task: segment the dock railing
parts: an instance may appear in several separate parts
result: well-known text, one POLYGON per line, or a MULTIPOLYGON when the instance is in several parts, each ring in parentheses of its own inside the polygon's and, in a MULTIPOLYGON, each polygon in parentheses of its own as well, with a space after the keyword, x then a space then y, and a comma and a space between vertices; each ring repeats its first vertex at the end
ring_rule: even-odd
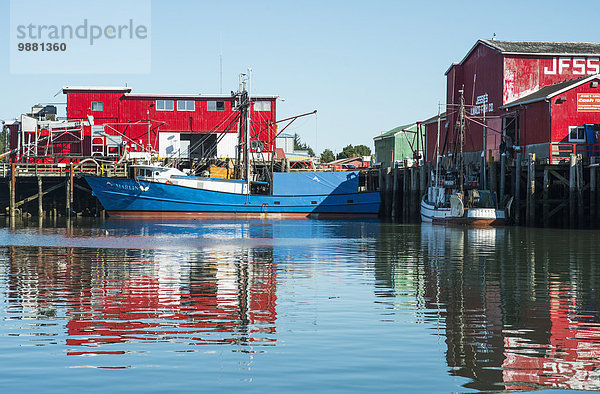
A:
POLYGON ((15 175, 20 177, 25 176, 63 177, 68 175, 72 170, 74 175, 81 174, 90 174, 103 175, 113 177, 125 177, 127 173, 126 165, 117 163, 105 163, 92 159, 88 159, 78 163, 18 163, 0 162, 0 177, 7 177, 11 176, 11 168, 14 163, 15 175))
POLYGON ((570 160, 571 154, 581 154, 583 157, 600 156, 600 144, 565 143, 550 143, 550 164, 557 164, 567 162, 570 160))

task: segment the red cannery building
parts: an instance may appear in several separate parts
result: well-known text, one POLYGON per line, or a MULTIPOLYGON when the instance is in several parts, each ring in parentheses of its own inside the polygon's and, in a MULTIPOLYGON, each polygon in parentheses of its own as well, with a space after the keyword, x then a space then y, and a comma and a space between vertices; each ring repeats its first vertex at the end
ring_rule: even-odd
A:
MULTIPOLYGON (((597 143, 591 132, 582 137, 583 131, 597 128, 600 123, 600 106, 590 105, 572 105, 572 100, 595 100, 597 88, 594 76, 600 73, 600 43, 562 42, 547 42, 479 40, 459 63, 455 63, 446 71, 447 83, 447 123, 441 128, 440 149, 444 153, 457 151, 455 127, 461 89, 464 95, 467 119, 464 146, 465 160, 478 160, 485 145, 486 154, 490 152, 497 160, 502 139, 509 145, 520 146, 524 154, 536 153, 537 157, 560 159, 559 151, 587 149, 597 143), (553 102, 553 92, 562 92, 553 102), (572 88, 563 92, 568 85, 572 88)), ((432 158, 435 150, 434 137, 427 135, 427 157, 432 158)))
MULTIPOLYGON (((76 161, 82 158, 96 156, 105 157, 120 156, 125 148, 129 152, 154 152, 160 158, 173 158, 190 159, 202 157, 235 158, 238 141, 238 126, 234 98, 230 95, 214 94, 147 94, 131 93, 131 87, 86 86, 67 86, 62 89, 67 98, 66 121, 56 121, 56 116, 50 118, 33 114, 22 115, 18 132, 11 133, 11 149, 18 149, 17 160, 58 161, 76 161), (34 149, 32 141, 38 141, 34 149)), ((275 145, 276 95, 252 95, 250 138, 253 150, 274 151, 275 145)))

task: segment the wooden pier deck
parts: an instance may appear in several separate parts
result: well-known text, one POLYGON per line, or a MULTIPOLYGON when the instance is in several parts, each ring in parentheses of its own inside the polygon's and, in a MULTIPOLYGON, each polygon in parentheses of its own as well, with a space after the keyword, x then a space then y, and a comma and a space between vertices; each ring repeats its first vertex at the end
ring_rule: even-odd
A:
POLYGON ((126 166, 115 163, 110 165, 92 160, 87 160, 77 164, 7 163, 0 163, 0 214, 6 214, 12 220, 17 216, 25 215, 38 216, 66 216, 86 214, 95 216, 103 214, 103 210, 95 198, 91 196, 91 192, 82 176, 84 174, 95 174, 122 177, 126 176, 126 166))

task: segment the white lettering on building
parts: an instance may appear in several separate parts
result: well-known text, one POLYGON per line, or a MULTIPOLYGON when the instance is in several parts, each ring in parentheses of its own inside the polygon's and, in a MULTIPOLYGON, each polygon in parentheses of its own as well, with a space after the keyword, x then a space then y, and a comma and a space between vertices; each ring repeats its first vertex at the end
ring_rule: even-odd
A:
POLYGON ((561 57, 557 58, 555 56, 552 60, 551 66, 544 66, 544 75, 560 75, 564 74, 581 75, 592 75, 600 73, 600 58, 596 57, 585 58, 581 57, 576 57, 572 58, 568 57, 561 57))
POLYGON ((477 96, 475 104, 472 108, 471 106, 470 114, 473 115, 479 115, 483 113, 492 112, 494 111, 493 103, 489 103, 488 101, 489 97, 487 93, 484 94, 479 96, 477 96))

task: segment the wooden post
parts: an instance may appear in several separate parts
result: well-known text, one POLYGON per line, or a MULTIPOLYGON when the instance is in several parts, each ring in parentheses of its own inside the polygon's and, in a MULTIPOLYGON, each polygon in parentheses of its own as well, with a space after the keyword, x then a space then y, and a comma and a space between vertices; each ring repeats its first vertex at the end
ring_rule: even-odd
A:
POLYGON ((575 154, 571 154, 570 159, 569 184, 569 210, 570 226, 571 228, 575 227, 575 223, 576 195, 576 163, 577 159, 575 154))
POLYGON ((67 219, 70 219, 71 204, 69 196, 70 186, 70 179, 66 177, 65 184, 65 205, 65 212, 67 219))
POLYGON ((500 163, 500 193, 499 197, 500 203, 500 207, 503 207, 504 201, 505 189, 506 167, 506 154, 502 152, 500 163))
POLYGON ((583 188, 584 190, 583 164, 582 155, 578 153, 577 158, 577 192, 578 202, 577 206, 578 212, 578 218, 579 228, 583 227, 585 223, 584 209, 583 188))
POLYGON ((57 208, 56 195, 53 195, 52 200, 52 215, 55 220, 57 216, 57 208))
POLYGON ((42 217, 43 215, 43 191, 42 178, 41 176, 37 176, 38 194, 38 217, 42 217))
POLYGON ((514 199, 515 207, 515 224, 518 225, 520 224, 520 185, 521 169, 522 153, 520 152, 516 154, 515 173, 515 201, 514 199))
POLYGON ((597 157, 592 155, 590 162, 590 217, 591 223, 595 223, 597 216, 597 157))
POLYGON ((69 187, 70 185, 69 192, 69 198, 70 202, 71 210, 73 210, 74 192, 74 180, 73 163, 70 163, 69 176, 70 180, 69 187))
POLYGON ((543 227, 549 227, 549 204, 548 200, 549 198, 549 189, 550 185, 549 176, 549 170, 547 164, 544 168, 543 189, 543 227))
POLYGON ((405 218, 407 217, 409 204, 409 177, 408 170, 406 166, 404 166, 403 171, 403 193, 402 197, 403 207, 402 217, 405 218))
POLYGON ((384 186, 383 173, 383 169, 381 166, 378 170, 378 189, 380 194, 380 198, 382 203, 381 205, 383 208, 384 204, 384 189, 383 184, 384 186))
POLYGON ((530 153, 528 163, 528 173, 527 196, 527 224, 532 227, 535 223, 535 159, 535 153, 530 153))
POLYGON ((397 163, 394 163, 393 172, 392 196, 392 208, 391 217, 394 218, 397 216, 397 192, 398 172, 398 168, 397 163))
POLYGON ((419 188, 420 193, 419 198, 419 203, 421 198, 426 192, 427 194, 427 178, 428 168, 424 161, 422 165, 420 168, 420 190, 419 188))
POLYGON ((14 162, 11 165, 11 176, 9 196, 9 216, 11 224, 14 224, 15 214, 15 206, 16 184, 16 166, 14 162))
POLYGON ((497 162, 493 161, 489 161, 489 190, 492 192, 497 192, 498 190, 497 177, 497 162))
POLYGON ((419 181, 418 177, 419 173, 416 167, 411 167, 410 171, 411 173, 411 197, 409 211, 408 211, 411 215, 411 220, 415 215, 415 211, 416 203, 418 200, 418 195, 419 191, 418 189, 419 185, 419 181))

